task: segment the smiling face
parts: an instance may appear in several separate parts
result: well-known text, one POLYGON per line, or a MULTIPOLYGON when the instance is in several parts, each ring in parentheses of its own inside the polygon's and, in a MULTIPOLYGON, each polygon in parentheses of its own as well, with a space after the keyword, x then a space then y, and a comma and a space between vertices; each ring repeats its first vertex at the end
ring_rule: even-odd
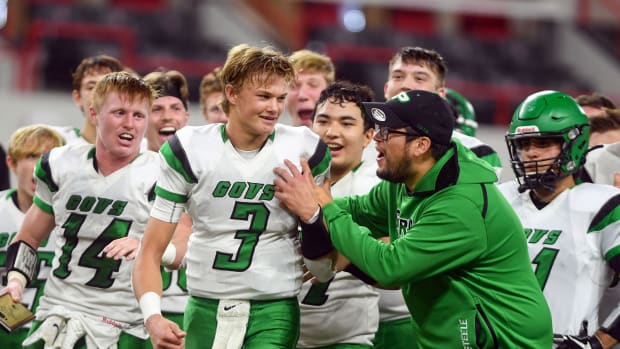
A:
POLYGON ((384 96, 387 101, 402 92, 413 90, 422 90, 439 93, 443 97, 445 97, 445 89, 441 85, 436 73, 431 69, 429 65, 422 62, 404 62, 400 59, 397 59, 390 68, 389 77, 384 86, 384 96))
POLYGON ((327 87, 328 83, 324 75, 318 72, 298 72, 297 79, 291 86, 287 99, 287 106, 291 119, 292 126, 300 126, 302 125, 312 127, 312 113, 321 92, 327 87))
POLYGON ((337 180, 351 171, 361 163, 363 150, 371 140, 373 132, 372 127, 364 132, 364 121, 361 109, 355 103, 351 102, 338 103, 333 99, 329 99, 319 105, 318 104, 312 128, 329 147, 332 155, 331 172, 332 180, 337 180))
POLYGON ((275 75, 264 76, 251 80, 235 91, 230 84, 225 87, 227 96, 230 106, 227 130, 236 147, 245 150, 253 150, 260 147, 272 132, 283 110, 288 89, 288 85, 283 76, 275 75))
POLYGON ((165 96, 155 99, 152 106, 146 134, 148 146, 148 150, 158 151, 162 144, 172 137, 178 129, 182 128, 188 123, 189 115, 182 102, 179 98, 171 96, 165 96))
POLYGON ((149 101, 145 98, 136 97, 131 99, 124 95, 119 95, 117 91, 112 91, 103 99, 98 111, 92 108, 90 116, 92 121, 97 125, 97 138, 96 143, 97 147, 98 161, 100 155, 113 162, 129 162, 139 154, 141 141, 144 137, 147 126, 149 111, 149 101))

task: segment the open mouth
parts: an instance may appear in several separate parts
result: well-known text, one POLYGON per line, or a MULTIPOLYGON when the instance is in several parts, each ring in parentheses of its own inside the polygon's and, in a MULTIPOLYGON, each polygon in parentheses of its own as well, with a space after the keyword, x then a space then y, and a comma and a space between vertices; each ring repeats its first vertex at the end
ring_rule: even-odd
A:
POLYGON ((134 138, 134 136, 130 134, 126 133, 123 133, 119 135, 119 137, 120 139, 128 141, 132 141, 134 138))
POLYGON ((159 129, 159 131, 158 131, 160 135, 165 137, 169 137, 175 134, 177 129, 174 127, 170 126, 168 127, 164 127, 159 129))
POLYGON ((328 146, 330 150, 332 153, 341 151, 344 147, 340 145, 334 144, 328 144, 328 146))
POLYGON ((309 109, 303 109, 298 111, 298 115, 301 120, 306 121, 311 121, 312 117, 312 114, 313 110, 309 109))

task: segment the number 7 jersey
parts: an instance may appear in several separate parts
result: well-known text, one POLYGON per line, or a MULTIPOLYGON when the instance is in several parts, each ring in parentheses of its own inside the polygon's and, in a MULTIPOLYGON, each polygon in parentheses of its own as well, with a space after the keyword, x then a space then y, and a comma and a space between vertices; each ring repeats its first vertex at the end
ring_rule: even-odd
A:
POLYGON ((279 206, 279 200, 275 199, 274 167, 284 167, 284 159, 292 161, 300 169, 299 161, 301 157, 308 159, 315 181, 322 182, 329 169, 331 157, 326 145, 307 127, 293 127, 278 124, 261 149, 248 157, 236 150, 226 135, 225 125, 214 124, 200 127, 184 127, 160 149, 162 167, 156 189, 157 198, 151 216, 166 222, 176 222, 183 209, 187 209, 194 222, 186 256, 187 264, 187 287, 191 295, 214 299, 269 300, 296 296, 300 290, 302 271, 297 229, 297 218, 279 206))
POLYGON ((620 190, 610 186, 584 183, 564 191, 540 210, 533 204, 529 191, 519 194, 517 190, 516 182, 508 182, 498 186, 521 220, 528 244, 529 253, 535 273, 551 311, 552 315, 554 333, 559 334, 578 335, 583 321, 588 321, 588 334, 594 333, 599 325, 598 310, 603 293, 610 285, 613 279, 613 271, 609 266, 608 262, 620 253, 620 190))
POLYGON ((152 205, 153 191, 159 167, 158 154, 149 151, 142 153, 129 164, 105 177, 96 170, 95 147, 81 144, 56 148, 43 155, 37 164, 35 170, 37 186, 33 203, 43 210, 55 216, 56 249, 51 271, 38 310, 45 312, 56 306, 62 306, 69 310, 81 312, 123 323, 141 323, 142 317, 131 287, 131 275, 133 261, 111 259, 104 256, 102 249, 113 240, 128 236, 140 240, 152 205))

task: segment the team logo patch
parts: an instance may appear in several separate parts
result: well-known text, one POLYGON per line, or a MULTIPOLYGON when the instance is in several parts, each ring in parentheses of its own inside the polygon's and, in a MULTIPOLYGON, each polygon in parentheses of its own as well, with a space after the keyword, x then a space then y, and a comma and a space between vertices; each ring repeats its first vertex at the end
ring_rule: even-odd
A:
POLYGON ((535 125, 530 125, 526 126, 520 126, 516 128, 515 133, 528 133, 539 132, 539 128, 535 125))
POLYGON ((371 114, 374 119, 378 121, 382 122, 386 121, 386 116, 384 112, 380 109, 376 108, 372 108, 371 110, 371 114))

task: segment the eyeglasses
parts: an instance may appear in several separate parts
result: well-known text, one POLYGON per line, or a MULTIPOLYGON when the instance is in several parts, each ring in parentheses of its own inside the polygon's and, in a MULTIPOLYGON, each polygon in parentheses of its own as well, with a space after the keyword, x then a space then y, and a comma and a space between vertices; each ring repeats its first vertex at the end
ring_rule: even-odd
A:
POLYGON ((377 130, 376 128, 374 137, 376 141, 378 141, 387 142, 390 134, 394 134, 403 135, 415 138, 420 137, 421 137, 421 135, 413 133, 395 130, 391 129, 387 127, 383 127, 378 129, 377 130))

